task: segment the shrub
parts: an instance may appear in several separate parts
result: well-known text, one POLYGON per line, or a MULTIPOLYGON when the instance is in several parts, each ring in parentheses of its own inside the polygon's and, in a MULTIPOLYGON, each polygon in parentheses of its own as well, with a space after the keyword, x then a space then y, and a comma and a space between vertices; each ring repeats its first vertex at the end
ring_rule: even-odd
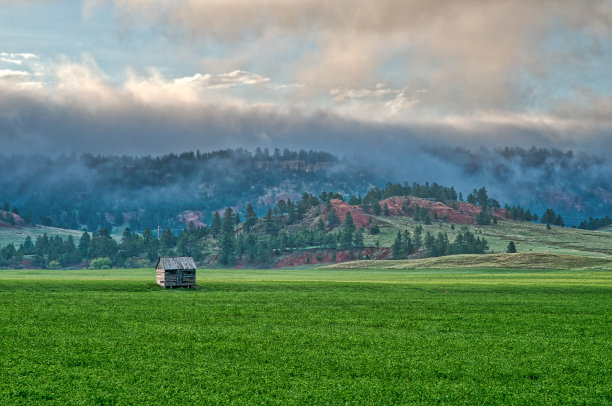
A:
POLYGON ((110 258, 105 257, 103 258, 97 258, 92 260, 90 264, 90 269, 110 269, 112 262, 110 258))

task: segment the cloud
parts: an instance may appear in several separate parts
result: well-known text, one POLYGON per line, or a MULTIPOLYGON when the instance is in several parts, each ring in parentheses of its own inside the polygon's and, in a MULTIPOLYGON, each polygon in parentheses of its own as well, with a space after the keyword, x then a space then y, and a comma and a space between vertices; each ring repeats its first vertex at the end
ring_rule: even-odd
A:
POLYGON ((6 69, 0 69, 0 80, 6 79, 13 80, 18 79, 16 80, 21 80, 27 78, 28 78, 32 75, 29 72, 6 69))
POLYGON ((444 0, 433 2, 422 0, 386 0, 374 2, 307 0, 296 2, 281 0, 228 0, 222 1, 118 0, 113 2, 118 10, 118 21, 125 26, 135 23, 165 27, 169 36, 179 43, 189 40, 223 48, 228 59, 242 53, 241 60, 266 67, 257 71, 276 72, 281 65, 284 72, 291 75, 290 81, 306 84, 310 92, 329 95, 331 89, 368 89, 381 82, 390 82, 394 88, 430 89, 426 97, 419 101, 424 113, 437 114, 450 111, 459 114, 469 114, 485 109, 498 109, 522 112, 534 104, 545 105, 555 102, 548 94, 559 84, 553 77, 562 69, 566 87, 583 84, 585 70, 591 69, 590 62, 594 58, 604 63, 612 32, 612 8, 607 1, 542 0, 535 2, 518 2, 510 0, 444 0), (562 48, 550 44, 564 39, 562 48), (269 61, 268 65, 260 60, 262 53, 269 61))
POLYGON ((0 52, 0 62, 10 63, 11 64, 22 65, 26 61, 35 59, 39 59, 37 55, 32 53, 14 53, 0 52))
POLYGON ((207 74, 203 75, 198 73, 192 76, 175 79, 174 82, 179 85, 199 86, 209 88, 223 88, 241 85, 251 85, 262 84, 270 82, 270 78, 240 70, 233 70, 235 71, 215 75, 207 74))
MULTIPOLYGON (((609 135, 612 130, 611 119, 594 121, 588 116, 521 115, 498 112, 454 116, 450 115, 434 120, 425 118, 408 123, 396 121, 373 121, 339 113, 334 110, 311 110, 247 100, 239 97, 222 96, 189 82, 167 78, 157 71, 153 71, 147 76, 129 75, 124 83, 113 83, 91 60, 83 63, 64 63, 56 66, 54 76, 47 84, 38 88, 20 88, 7 81, 0 81, 0 140, 4 152, 42 152, 46 153, 79 152, 145 154, 158 154, 196 149, 207 150, 240 146, 250 148, 259 146, 319 149, 339 153, 361 153, 375 158, 380 162, 403 162, 400 167, 405 165, 405 157, 424 146, 441 145, 477 147, 484 144, 493 147, 514 146, 535 146, 607 150, 612 147, 609 135)), ((412 108, 415 103, 404 91, 391 91, 384 85, 367 91, 353 92, 353 96, 370 97, 378 92, 381 96, 390 97, 388 108, 412 108)), ((266 83, 260 76, 243 73, 200 76, 199 80, 213 87, 220 83, 266 83)), ((414 174, 421 169, 410 167, 414 174)))
POLYGON ((371 98, 377 98, 383 96, 392 95, 396 95, 402 92, 399 90, 393 89, 380 83, 373 89, 349 89, 333 88, 330 92, 336 102, 344 102, 348 101, 352 99, 371 98))

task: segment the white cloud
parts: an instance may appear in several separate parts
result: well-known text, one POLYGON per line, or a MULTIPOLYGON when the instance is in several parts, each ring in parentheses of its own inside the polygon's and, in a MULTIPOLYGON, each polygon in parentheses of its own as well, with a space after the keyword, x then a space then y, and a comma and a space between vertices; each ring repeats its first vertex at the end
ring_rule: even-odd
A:
POLYGON ((182 85, 199 86, 207 88, 223 88, 241 85, 251 85, 262 84, 270 82, 270 78, 265 77, 258 74, 248 72, 240 70, 236 70, 231 72, 214 75, 208 74, 203 75, 199 73, 192 76, 179 78, 174 80, 175 84, 182 85))
POLYGON ((11 64, 22 65, 26 61, 40 58, 36 54, 30 53, 14 53, 0 52, 0 62, 10 63, 11 64))
POLYGON ((387 108, 390 115, 400 115, 412 109, 417 105, 421 103, 421 101, 417 99, 407 97, 404 92, 400 92, 394 99, 390 100, 385 103, 385 107, 387 108))
POLYGON ((21 80, 25 79, 30 77, 31 76, 30 72, 7 69, 0 69, 0 79, 21 80))
POLYGON ((367 89, 363 88, 359 89, 351 89, 333 88, 330 92, 336 102, 346 102, 352 99, 375 98, 392 94, 398 94, 402 91, 395 89, 393 89, 383 84, 378 83, 374 89, 367 89))

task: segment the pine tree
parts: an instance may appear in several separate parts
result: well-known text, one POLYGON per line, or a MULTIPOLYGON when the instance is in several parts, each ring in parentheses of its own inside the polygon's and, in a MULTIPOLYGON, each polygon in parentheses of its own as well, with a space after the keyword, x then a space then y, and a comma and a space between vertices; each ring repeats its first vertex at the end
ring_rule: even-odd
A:
POLYGON ((510 241, 507 247, 506 253, 515 253, 517 252, 516 247, 513 241, 510 241))
POLYGON ((30 255, 33 253, 34 249, 34 245, 30 236, 28 235, 26 238, 26 239, 23 244, 23 251, 24 255, 30 255))
POLYGON ((355 232, 354 237, 353 244, 356 249, 360 249, 364 248, 364 231, 362 227, 355 232))
POLYGON ((406 256, 412 254, 414 251, 414 249, 411 238, 410 233, 408 230, 404 230, 403 239, 403 249, 406 256))
POLYGON ((491 220, 485 209, 483 208, 478 214, 476 217, 477 224, 482 225, 489 225, 491 221, 491 220))
POLYGON ((235 246, 234 223, 234 219, 233 212, 231 208, 227 208, 224 214, 221 237, 220 246, 219 263, 223 265, 228 265, 233 263, 235 258, 235 246))
POLYGON ((422 241, 422 236, 423 228, 421 225, 417 225, 414 230, 414 246, 417 251, 420 247, 421 249, 422 241))
POLYGON ((173 249, 176 245, 176 237, 169 228, 162 231, 160 242, 159 249, 160 254, 164 256, 169 256, 173 255, 173 249))
POLYGON ((339 225, 340 221, 340 220, 335 210, 333 208, 329 211, 327 220, 330 228, 334 228, 335 226, 339 225))
POLYGON ((321 232, 325 232, 325 224, 322 216, 319 216, 319 217, 316 224, 316 229, 321 232))
POLYGON ((217 239, 221 231, 222 221, 221 223, 221 218, 219 213, 218 210, 215 214, 211 223, 210 230, 213 237, 213 238, 217 239))
POLYGON ((252 205, 249 203, 246 210, 245 220, 244 225, 244 229, 246 232, 250 232, 255 225, 257 221, 257 216, 252 205))
POLYGON ((356 227, 353 220, 352 216, 350 212, 347 212, 345 218, 343 225, 343 228, 345 232, 352 233, 355 231, 356 227))
POLYGON ((87 258, 87 257, 90 247, 91 238, 88 232, 83 232, 83 233, 79 240, 78 249, 80 254, 82 258, 87 258))
POLYGON ((403 248, 402 239, 402 234, 399 230, 392 246, 392 255, 394 259, 402 259, 405 257, 403 248))
POLYGON ((143 247, 146 253, 147 252, 148 252, 151 242, 154 238, 151 232, 150 228, 147 227, 144 231, 142 236, 143 242, 143 247))
POLYGON ((264 229, 267 235, 274 235, 276 231, 272 210, 270 208, 263 220, 264 225, 264 229))

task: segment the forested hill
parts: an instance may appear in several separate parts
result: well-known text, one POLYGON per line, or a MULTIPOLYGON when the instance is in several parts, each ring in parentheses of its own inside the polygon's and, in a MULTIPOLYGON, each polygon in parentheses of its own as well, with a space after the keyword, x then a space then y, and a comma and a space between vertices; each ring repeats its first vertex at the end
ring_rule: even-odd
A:
POLYGON ((91 231, 112 226, 127 226, 136 231, 159 226, 179 232, 192 221, 195 225, 209 224, 215 211, 231 207, 242 215, 249 203, 260 216, 281 200, 298 200, 306 193, 318 196, 324 191, 338 193, 346 199, 364 194, 375 186, 382 187, 390 182, 435 182, 455 187, 457 192, 466 194, 476 186, 485 185, 491 194, 506 203, 530 208, 540 213, 550 207, 563 214, 569 225, 597 228, 605 225, 594 220, 612 215, 612 189, 609 181, 610 165, 607 161, 583 154, 544 149, 465 150, 437 148, 430 150, 414 151, 399 162, 391 158, 376 158, 364 151, 366 158, 345 157, 341 158, 325 152, 258 149, 252 152, 240 149, 201 153, 197 151, 153 157, 77 155, 56 157, 34 156, 0 156, 0 204, 15 207, 25 222, 75 229, 87 228, 91 231))
POLYGON ((305 192, 318 194, 326 190, 339 191, 347 195, 362 194, 374 185, 383 183, 379 175, 365 167, 324 152, 257 149, 253 152, 237 149, 205 153, 193 152, 156 157, 104 156, 85 155, 53 158, 41 156, 28 157, 16 156, 6 157, 0 160, 0 172, 12 175, 0 177, 0 199, 18 207, 21 215, 29 221, 46 225, 77 229, 86 226, 90 230, 117 225, 128 225, 135 230, 143 230, 148 227, 183 228, 186 221, 208 223, 215 211, 231 206, 242 212, 250 202, 260 214, 281 199, 298 200, 305 192))

